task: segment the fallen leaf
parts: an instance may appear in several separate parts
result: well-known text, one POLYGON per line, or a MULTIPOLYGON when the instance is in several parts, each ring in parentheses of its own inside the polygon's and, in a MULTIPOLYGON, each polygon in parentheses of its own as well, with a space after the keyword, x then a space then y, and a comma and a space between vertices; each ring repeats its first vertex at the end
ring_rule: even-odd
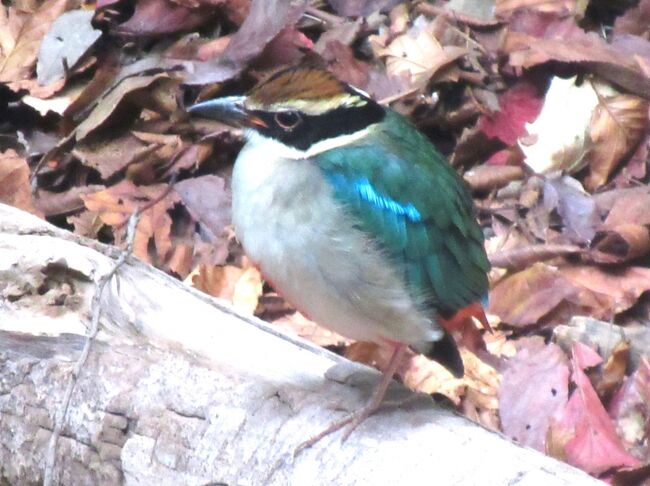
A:
POLYGON ((478 123, 479 129, 489 137, 497 138, 508 145, 514 144, 518 138, 525 134, 527 125, 538 117, 542 108, 542 101, 535 86, 527 82, 519 82, 499 96, 499 110, 491 114, 481 116, 478 123))
POLYGON ((432 23, 429 22, 421 15, 415 21, 410 29, 405 33, 393 39, 391 43, 385 47, 381 44, 373 46, 376 53, 379 58, 386 58, 386 68, 389 76, 400 76, 406 74, 410 77, 412 87, 423 87, 435 74, 439 69, 452 63, 467 53, 467 49, 451 45, 442 46, 434 35, 432 23))
POLYGON ((549 1, 529 0, 496 0, 495 5, 496 15, 501 18, 506 18, 514 12, 518 10, 532 10, 545 13, 566 14, 576 14, 578 6, 582 4, 582 12, 587 4, 587 2, 576 0, 559 0, 549 1))
POLYGON ((593 474, 600 474, 612 468, 624 466, 637 466, 639 461, 626 452, 617 434, 613 423, 599 399, 588 378, 573 358, 572 363, 572 380, 577 385, 566 406, 559 416, 556 426, 573 432, 573 437, 565 445, 566 460, 571 464, 593 474))
POLYGON ((589 254, 594 261, 601 263, 620 263, 638 258, 650 253, 650 232, 646 226, 636 224, 627 223, 615 227, 610 230, 606 230, 598 231, 593 238, 589 254))
POLYGON ((614 23, 614 31, 617 35, 624 34, 632 34, 640 36, 647 32, 648 25, 650 25, 650 0, 640 0, 637 5, 627 10, 621 15, 617 17, 614 23))
POLYGON ((520 270, 535 263, 559 257, 580 254, 584 251, 582 248, 576 245, 554 244, 538 244, 540 245, 517 246, 512 249, 488 254, 490 262, 493 267, 498 267, 513 270, 520 270))
POLYGON ((242 268, 231 265, 217 266, 200 265, 197 270, 188 276, 194 287, 213 296, 230 301, 235 309, 242 313, 252 315, 257 306, 259 298, 262 293, 262 278, 258 269, 251 265, 242 268))
POLYGON ((648 110, 650 106, 646 100, 632 95, 623 94, 613 96, 599 97, 599 102, 593 112, 589 128, 589 135, 592 145, 588 156, 590 173, 585 182, 586 187, 592 191, 606 183, 623 158, 634 150, 640 141, 648 125, 648 110))
POLYGON ((647 359, 643 359, 638 368, 632 375, 626 378, 622 386, 610 401, 609 412, 615 423, 617 431, 627 449, 637 457, 642 458, 646 461, 650 458, 650 445, 647 440, 647 432, 650 425, 650 364, 647 359))
POLYGON ((13 150, 8 150, 4 152, 0 152, 0 202, 28 211, 34 214, 38 214, 32 196, 29 178, 30 176, 30 169, 25 159, 21 157, 13 150))
POLYGON ((544 452, 546 447, 546 439, 552 417, 560 411, 567 404, 569 374, 568 361, 562 349, 553 343, 545 344, 541 337, 517 339, 517 354, 508 361, 504 370, 499 391, 499 412, 504 433, 517 442, 544 452))
POLYGON ((581 291, 580 300, 588 314, 597 319, 610 319, 612 315, 623 312, 635 304, 640 296, 650 289, 650 268, 631 266, 616 270, 609 270, 593 266, 575 266, 563 266, 559 270, 563 277, 581 291))
POLYGON ((561 218, 564 225, 562 232, 570 241, 577 243, 585 243, 590 242, 596 233, 596 229, 600 224, 600 219, 595 202, 590 194, 586 192, 577 180, 569 176, 561 177, 548 177, 544 183, 543 206, 549 212, 555 209, 561 218))
POLYGON ((94 12, 90 10, 72 10, 62 14, 53 22, 40 44, 36 69, 38 82, 42 85, 50 84, 66 77, 70 71, 74 69, 78 62, 101 36, 101 31, 93 28, 90 22, 93 16, 94 12))
MULTIPOLYGON (((584 157, 588 150, 587 135, 593 111, 598 104, 598 94, 591 83, 576 84, 576 77, 565 79, 554 77, 546 94, 539 116, 531 123, 525 123, 528 136, 519 139, 519 145, 525 156, 524 162, 536 173, 545 174, 559 170, 570 172, 578 170, 585 165, 584 157), (571 117, 566 116, 567 111, 571 113, 571 117)), ((606 90, 604 86, 598 90, 606 90)))
MULTIPOLYGON (((136 186, 128 179, 99 192, 81 196, 87 209, 97 214, 104 224, 113 226, 117 245, 124 236, 124 225, 132 213, 137 209, 157 199, 166 192, 167 186, 163 184, 148 186, 136 186)), ((134 239, 134 254, 146 262, 152 262, 152 257, 163 263, 168 256, 168 252, 173 248, 170 240, 172 221, 167 211, 178 201, 178 196, 172 191, 151 207, 143 211, 134 239), (148 251, 152 242, 154 252, 148 251)))
POLYGON ((79 159, 83 164, 97 170, 104 180, 123 170, 130 164, 157 149, 157 147, 151 144, 147 144, 130 132, 114 138, 100 137, 96 137, 92 139, 84 140, 76 144, 72 151, 73 155, 79 159))
POLYGON ((186 77, 184 82, 191 85, 222 82, 237 76, 245 66, 249 62, 261 53, 267 44, 281 32, 286 26, 291 26, 300 18, 306 7, 307 2, 303 0, 292 2, 281 0, 253 0, 249 14, 246 18, 237 32, 233 35, 222 56, 217 59, 194 63, 192 70, 186 77))
POLYGON ((265 47, 255 64, 256 68, 275 68, 279 65, 288 65, 297 64, 299 60, 303 57, 305 52, 313 49, 314 44, 313 41, 294 26, 288 26, 281 30, 265 47))
POLYGON ((201 227, 201 232, 209 242, 215 242, 220 237, 231 220, 230 205, 230 190, 226 187, 224 179, 215 175, 208 175, 180 181, 174 185, 174 190, 183 202, 192 217, 201 227))
POLYGON ((542 263, 536 263, 531 267, 515 274, 499 282, 490 293, 490 301, 489 312, 498 315, 504 323, 517 327, 534 325, 558 307, 563 301, 576 297, 578 290, 562 274, 558 269, 542 263))
POLYGON ((641 365, 643 357, 647 355, 647 351, 650 347, 650 329, 644 324, 629 324, 623 326, 585 316, 574 315, 569 321, 567 325, 559 325, 552 330, 556 341, 568 353, 574 343, 578 341, 598 350, 605 359, 610 359, 616 345, 623 340, 631 345, 629 358, 630 368, 635 369, 641 365))
POLYGON ((609 44, 595 32, 586 33, 575 24, 575 20, 570 17, 564 23, 558 22, 547 24, 547 28, 535 35, 510 30, 504 43, 504 51, 510 55, 509 61, 513 67, 527 69, 549 61, 557 61, 565 63, 578 63, 589 67, 591 72, 632 93, 650 93, 650 81, 638 59, 620 52, 615 45, 609 44))
POLYGON ((85 86, 79 83, 72 83, 71 85, 64 88, 54 96, 50 96, 45 99, 30 95, 27 95, 22 98, 22 102, 38 111, 43 117, 52 112, 62 116, 68 109, 82 94, 85 86))
POLYGON ((350 342, 348 339, 326 328, 320 326, 307 318, 297 311, 272 321, 273 325, 299 336, 319 346, 339 346, 350 342))
POLYGON ((262 293, 263 285, 261 273, 256 267, 248 266, 235 284, 233 298, 233 305, 235 309, 243 313, 252 315, 257 307, 259 299, 262 293))
POLYGON ((211 20, 214 11, 196 6, 190 8, 169 0, 140 0, 135 3, 135 10, 129 19, 113 29, 116 33, 144 36, 167 34, 191 30, 211 20))
POLYGON ((123 103, 127 96, 149 87, 158 80, 169 76, 165 73, 159 73, 154 75, 134 76, 119 80, 117 84, 103 97, 99 100, 97 104, 88 116, 76 127, 76 140, 81 141, 108 121, 110 117, 121 103, 123 103))
POLYGON ((608 400, 621 386, 626 377, 627 365, 630 354, 630 346, 628 342, 621 340, 615 347, 609 358, 602 367, 596 382, 596 390, 598 394, 604 400, 608 400))
POLYGON ((473 191, 491 191, 505 186, 514 180, 520 180, 524 178, 524 173, 521 167, 508 165, 490 165, 486 164, 477 166, 465 172, 463 177, 473 191))
POLYGON ((46 0, 30 15, 26 19, 9 49, 5 51, 3 46, 4 59, 0 59, 0 82, 4 82, 12 89, 16 91, 22 87, 20 82, 31 78, 31 72, 37 60, 39 46, 50 26, 66 9, 67 0, 46 0))
POLYGON ((602 357, 591 347, 581 342, 572 343, 571 351, 573 367, 577 367, 581 370, 585 370, 597 366, 603 362, 602 357))
POLYGON ((600 211, 610 209, 607 217, 600 228, 603 230, 614 230, 614 228, 629 224, 643 225, 645 226, 650 225, 650 212, 647 210, 650 205, 650 195, 646 187, 617 191, 616 190, 601 194, 601 198, 597 200, 600 211), (610 201, 605 201, 603 196, 609 196, 610 201))
POLYGON ((35 200, 35 204, 45 217, 47 217, 64 214, 69 214, 84 208, 84 203, 81 197, 83 195, 97 192, 106 188, 101 185, 89 185, 87 186, 75 186, 62 192, 53 192, 42 189, 38 190, 35 200))

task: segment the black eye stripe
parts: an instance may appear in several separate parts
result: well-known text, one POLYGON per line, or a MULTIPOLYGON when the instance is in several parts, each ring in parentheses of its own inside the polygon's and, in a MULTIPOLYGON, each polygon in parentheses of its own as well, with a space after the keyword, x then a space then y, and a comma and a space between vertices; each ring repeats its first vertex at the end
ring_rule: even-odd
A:
POLYGON ((374 101, 370 100, 365 105, 354 107, 342 107, 334 109, 319 115, 310 115, 303 113, 285 111, 281 113, 295 113, 300 120, 291 128, 282 127, 275 118, 281 112, 267 112, 260 110, 253 110, 252 114, 262 119, 267 124, 269 128, 254 128, 264 135, 280 141, 285 144, 301 150, 306 150, 319 141, 343 135, 354 133, 382 120, 385 115, 384 109, 374 101))

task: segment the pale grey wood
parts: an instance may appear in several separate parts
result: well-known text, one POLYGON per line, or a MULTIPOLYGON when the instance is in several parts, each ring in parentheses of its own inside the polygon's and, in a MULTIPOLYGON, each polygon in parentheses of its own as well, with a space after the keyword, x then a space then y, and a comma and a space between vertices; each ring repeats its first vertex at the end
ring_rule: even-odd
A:
MULTIPOLYGON (((106 291, 103 325, 76 388, 59 445, 55 480, 66 485, 201 485, 221 482, 231 485, 422 485, 594 485, 602 483, 573 468, 513 443, 433 404, 427 396, 412 394, 396 384, 390 394, 402 404, 373 415, 342 445, 336 433, 294 459, 291 453, 299 443, 363 402, 379 374, 283 333, 258 320, 239 316, 225 305, 199 293, 134 258, 129 260, 106 291)), ((56 407, 60 402, 68 375, 82 347, 94 289, 93 280, 109 269, 118 251, 57 229, 21 211, 0 205, 0 466, 0 484, 32 484, 41 480, 43 459, 56 407)))
POLYGON ((629 361, 632 369, 637 369, 643 358, 648 359, 650 351, 650 326, 636 323, 624 326, 617 325, 612 322, 601 321, 588 316, 573 316, 567 325, 559 325, 554 328, 554 334, 559 345, 564 349, 569 351, 573 343, 579 341, 594 348, 607 360, 617 345, 622 341, 628 342, 630 349, 629 361))

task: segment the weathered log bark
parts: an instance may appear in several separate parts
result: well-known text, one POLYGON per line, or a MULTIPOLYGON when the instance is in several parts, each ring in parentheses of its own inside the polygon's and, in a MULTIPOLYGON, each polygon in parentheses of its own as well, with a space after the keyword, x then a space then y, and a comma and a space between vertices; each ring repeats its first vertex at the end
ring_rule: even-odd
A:
MULTIPOLYGON (((428 396, 416 395, 395 384, 390 393, 403 405, 385 409, 369 419, 342 445, 339 432, 293 458, 293 448, 350 409, 360 407, 379 374, 298 339, 284 335, 259 320, 238 316, 231 309, 131 257, 102 293, 102 329, 92 345, 90 356, 79 376, 57 449, 54 483, 70 485, 196 485, 220 483, 231 485, 465 484, 500 485, 588 485, 601 483, 573 468, 511 442, 433 404, 428 396)), ((18 210, 0 204, 0 484, 32 484, 42 481, 45 456, 55 414, 84 341, 96 279, 112 267, 119 250, 72 235, 18 210)))

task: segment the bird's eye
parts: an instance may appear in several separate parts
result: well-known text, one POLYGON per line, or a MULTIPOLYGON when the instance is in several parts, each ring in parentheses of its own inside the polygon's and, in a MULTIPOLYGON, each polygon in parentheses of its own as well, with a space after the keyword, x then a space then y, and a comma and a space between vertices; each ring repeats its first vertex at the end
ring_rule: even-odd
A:
POLYGON ((287 131, 293 130, 301 121, 301 116, 297 112, 293 111, 283 111, 275 114, 275 122, 283 129, 287 131))

